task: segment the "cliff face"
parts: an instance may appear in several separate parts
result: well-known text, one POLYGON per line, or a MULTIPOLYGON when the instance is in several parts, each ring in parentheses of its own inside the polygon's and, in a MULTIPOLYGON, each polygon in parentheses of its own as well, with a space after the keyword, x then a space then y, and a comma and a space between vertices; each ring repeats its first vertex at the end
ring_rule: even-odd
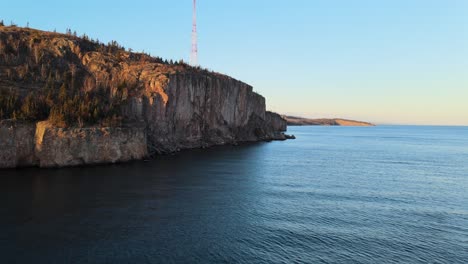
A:
POLYGON ((35 164, 35 156, 34 154, 35 142, 34 138, 35 134, 35 124, 22 123, 7 121, 0 121, 0 168, 12 168, 24 166, 30 166, 35 164))
MULTIPOLYGON (((190 74, 176 74, 169 77, 169 81, 163 93, 153 95, 149 97, 143 97, 140 101, 143 109, 139 118, 144 119, 148 126, 148 137, 150 144, 150 150, 156 152, 170 152, 180 149, 201 147, 245 141, 255 141, 260 140, 283 139, 284 135, 280 132, 285 131, 284 127, 280 128, 275 126, 270 120, 286 124, 282 118, 265 111, 265 99, 252 91, 252 87, 230 78, 220 78, 213 76, 190 74)), ((132 108, 141 108, 132 106, 132 108)))
POLYGON ((43 167, 56 167, 125 161, 155 154, 177 151, 183 149, 250 141, 285 139, 286 121, 279 115, 266 111, 265 99, 253 91, 251 86, 227 76, 191 67, 183 63, 171 64, 144 54, 131 53, 72 36, 13 27, 0 27, 0 88, 17 91, 21 99, 33 90, 42 94, 44 87, 60 87, 69 80, 68 93, 79 94, 89 97, 90 92, 104 90, 109 96, 107 104, 119 107, 123 126, 106 128, 101 125, 61 128, 52 126, 50 122, 28 123, 3 122, 0 126, 0 167, 11 167, 37 165, 43 167))
POLYGON ((31 166, 50 167, 57 167, 123 162, 148 157, 146 135, 144 128, 133 127, 105 128, 70 128, 66 129, 53 127, 47 122, 40 122, 36 124, 21 123, 9 121, 0 121, 0 168, 10 168, 31 166))
POLYGON ((34 152, 37 164, 41 167, 54 167, 73 166, 89 164, 115 163, 145 158, 147 155, 146 135, 144 129, 136 127, 130 128, 72 128, 68 129, 56 128, 45 122, 38 122, 35 134, 35 147, 34 152))

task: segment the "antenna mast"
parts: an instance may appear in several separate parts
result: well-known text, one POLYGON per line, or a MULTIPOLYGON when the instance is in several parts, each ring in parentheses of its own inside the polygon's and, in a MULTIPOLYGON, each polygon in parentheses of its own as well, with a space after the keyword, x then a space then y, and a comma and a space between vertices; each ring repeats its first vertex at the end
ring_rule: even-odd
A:
POLYGON ((198 66, 198 46, 197 35, 196 8, 196 0, 193 0, 193 18, 192 37, 192 46, 191 51, 190 64, 193 66, 198 66))

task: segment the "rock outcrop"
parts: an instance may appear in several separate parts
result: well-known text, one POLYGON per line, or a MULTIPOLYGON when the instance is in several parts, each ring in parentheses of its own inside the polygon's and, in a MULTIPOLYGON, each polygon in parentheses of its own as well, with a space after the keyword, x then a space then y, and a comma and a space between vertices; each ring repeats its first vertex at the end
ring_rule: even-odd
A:
POLYGON ((91 128, 55 128, 45 121, 37 123, 35 135, 35 147, 34 151, 37 163, 41 167, 54 167, 73 166, 91 164, 99 164, 123 162, 144 158, 148 156, 145 130, 143 127, 91 128))
POLYGON ((68 93, 79 93, 87 95, 91 92, 104 90, 110 95, 109 104, 117 105, 116 93, 123 124, 117 127, 91 126, 54 127, 50 122, 21 122, 3 121, 0 125, 0 168, 26 166, 55 167, 121 162, 184 149, 251 141, 285 140, 286 122, 280 115, 266 111, 265 98, 254 92, 251 86, 228 76, 189 66, 182 62, 171 63, 139 53, 127 52, 116 44, 105 45, 74 36, 14 27, 0 27, 0 88, 18 92, 21 98, 34 91, 41 93, 44 87, 59 87, 69 80, 68 89, 76 89, 68 93))
POLYGON ((94 127, 92 128, 59 128, 52 126, 46 121, 35 124, 7 120, 0 122, 0 168, 11 168, 32 166, 49 167, 55 167, 74 166, 90 164, 100 164, 122 162, 144 158, 148 156, 145 128, 141 127, 129 127, 107 128, 94 127))

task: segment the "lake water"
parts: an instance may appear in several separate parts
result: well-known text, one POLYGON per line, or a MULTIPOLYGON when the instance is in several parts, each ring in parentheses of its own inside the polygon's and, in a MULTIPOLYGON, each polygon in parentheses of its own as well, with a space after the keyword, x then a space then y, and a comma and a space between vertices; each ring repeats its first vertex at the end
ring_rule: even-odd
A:
POLYGON ((468 263, 468 127, 435 127, 381 126, 377 127, 292 127, 289 132, 298 136, 296 140, 187 151, 175 155, 159 157, 151 162, 136 162, 119 165, 53 170, 26 169, 0 171, 0 263, 468 263))

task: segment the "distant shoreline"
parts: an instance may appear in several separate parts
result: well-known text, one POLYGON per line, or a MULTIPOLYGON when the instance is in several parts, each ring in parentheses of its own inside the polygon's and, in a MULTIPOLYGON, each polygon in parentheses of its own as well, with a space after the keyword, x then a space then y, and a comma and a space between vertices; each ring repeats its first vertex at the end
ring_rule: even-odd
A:
POLYGON ((332 119, 311 119, 299 117, 282 115, 284 116, 281 116, 287 121, 287 125, 290 126, 375 126, 377 125, 367 122, 352 120, 338 118, 332 119))

